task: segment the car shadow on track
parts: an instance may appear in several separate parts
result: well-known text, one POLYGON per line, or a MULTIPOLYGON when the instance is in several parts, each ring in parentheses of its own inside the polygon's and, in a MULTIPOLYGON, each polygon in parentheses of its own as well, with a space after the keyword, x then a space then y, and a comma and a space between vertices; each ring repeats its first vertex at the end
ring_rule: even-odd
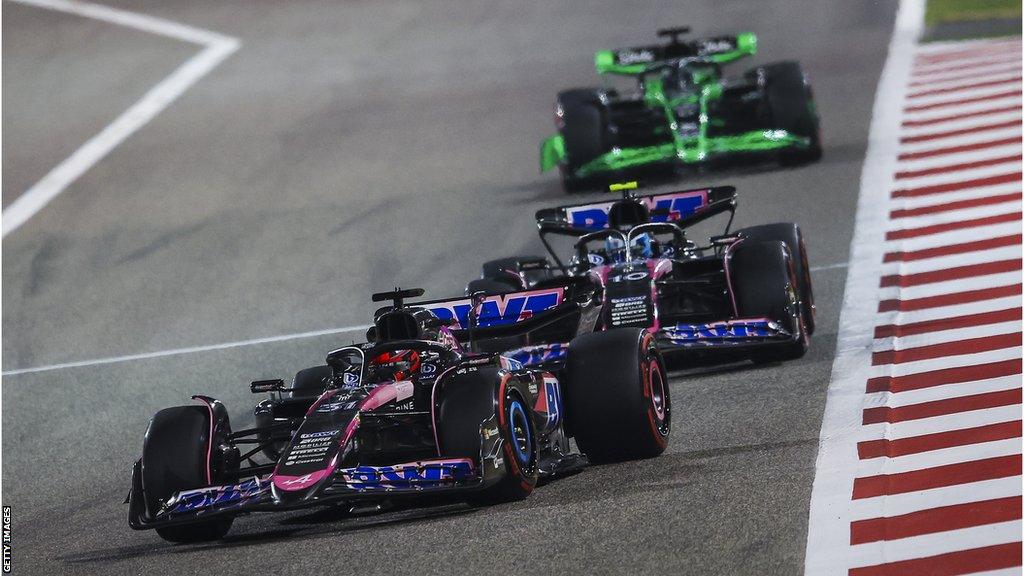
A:
POLYGON ((678 491, 692 484, 701 482, 701 478, 718 473, 730 464, 714 462, 719 458, 754 452, 771 452, 815 443, 817 438, 736 446, 728 446, 666 454, 657 458, 591 467, 582 473, 553 480, 526 501, 478 508, 459 503, 448 503, 422 508, 398 508, 378 515, 354 516, 337 507, 290 514, 276 521, 263 521, 249 528, 252 532, 229 536, 216 543, 197 545, 153 545, 152 541, 132 546, 112 547, 58 556, 57 560, 72 564, 99 564, 133 558, 196 554, 225 549, 254 546, 282 540, 297 541, 321 538, 335 538, 343 534, 446 519, 466 515, 488 516, 596 501, 628 499, 644 494, 678 491))
MULTIPOLYGON (((463 504, 450 504, 442 507, 412 509, 375 516, 352 517, 336 509, 327 509, 290 516, 280 521, 273 528, 260 530, 259 526, 251 527, 260 531, 229 536, 219 541, 206 544, 156 545, 150 540, 143 544, 120 547, 112 547, 58 556, 57 560, 70 564, 101 564, 126 559, 193 554, 259 545, 282 540, 295 541, 327 537, 333 538, 344 534, 387 527, 394 524, 410 524, 471 513, 475 510, 463 504)), ((264 527, 269 523, 265 521, 259 524, 264 527)))

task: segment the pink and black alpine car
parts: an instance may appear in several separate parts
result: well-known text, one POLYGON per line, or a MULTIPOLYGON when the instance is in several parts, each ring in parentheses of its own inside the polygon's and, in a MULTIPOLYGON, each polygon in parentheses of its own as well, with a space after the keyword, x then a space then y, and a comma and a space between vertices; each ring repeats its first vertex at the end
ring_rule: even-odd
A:
POLYGON ((578 336, 574 327, 595 324, 600 302, 595 286, 567 276, 557 286, 514 294, 404 304, 404 299, 423 295, 423 289, 402 290, 374 295, 374 301, 393 301, 377 311, 366 341, 329 352, 325 365, 300 370, 289 388, 282 379, 251 382, 251 391, 271 396, 255 405, 255 428, 233 431, 226 406, 210 397, 194 396, 197 404, 163 409, 154 416, 146 433, 141 457, 135 464, 129 498, 129 525, 135 529, 152 529, 169 542, 196 542, 222 538, 238 515, 324 505, 371 511, 402 500, 449 498, 484 503, 526 498, 540 479, 578 470, 589 461, 601 462, 656 456, 666 448, 671 426, 671 408, 664 364, 651 333, 638 329, 603 332, 588 329, 578 336), (560 350, 554 357, 536 357, 537 346, 560 350), (568 438, 574 437, 579 451, 571 449, 568 438))
POLYGON ((517 256, 485 262, 481 277, 468 283, 467 293, 503 294, 561 286, 569 276, 596 285, 601 312, 595 329, 642 328, 654 335, 666 357, 721 360, 739 357, 765 362, 803 357, 815 327, 815 305, 805 245, 799 226, 791 223, 761 225, 729 232, 736 210, 736 191, 731 185, 647 195, 632 195, 635 183, 611 186, 624 193, 620 200, 563 206, 537 211, 536 218, 541 240, 551 257, 517 256), (686 235, 693 226, 719 215, 729 216, 723 234, 710 237, 702 246, 686 235), (550 236, 564 236, 573 240, 571 257, 565 263, 553 247, 550 236))

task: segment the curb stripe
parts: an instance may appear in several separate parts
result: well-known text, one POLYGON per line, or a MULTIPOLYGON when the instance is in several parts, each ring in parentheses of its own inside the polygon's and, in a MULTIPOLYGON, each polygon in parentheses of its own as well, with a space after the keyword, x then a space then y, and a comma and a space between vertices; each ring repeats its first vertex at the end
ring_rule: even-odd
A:
POLYGON ((1013 235, 946 246, 923 249, 915 251, 899 251, 886 253, 882 262, 888 263, 898 261, 914 261, 942 256, 959 254, 995 248, 1022 244, 1022 234, 1013 235))
POLYGON ((885 235, 886 240, 897 240, 930 235, 948 231, 978 227, 994 224, 1017 221, 1022 219, 1022 212, 1011 213, 931 225, 922 227, 889 231, 885 235))
POLYGON ((1011 455, 940 466, 907 472, 854 478, 853 496, 855 500, 917 491, 1021 475, 1021 454, 1011 455))
POLYGON ((1021 388, 944 399, 897 407, 882 406, 864 409, 862 416, 862 424, 866 425, 882 423, 895 423, 986 409, 1021 404, 1022 398, 1021 388))
POLYGON ((1022 319, 1022 307, 1008 309, 948 318, 944 318, 900 325, 884 325, 875 327, 874 338, 879 339, 894 337, 898 338, 918 334, 1006 322, 1022 319))
POLYGON ((946 83, 947 82, 956 82, 964 80, 969 80, 977 78, 985 78, 1000 74, 1017 72, 1021 72, 1021 66, 1018 62, 1016 65, 1012 65, 1004 68, 999 68, 978 73, 973 73, 957 75, 928 80, 920 80, 908 83, 908 87, 922 87, 946 83))
POLYGON ((926 557, 850 569, 848 572, 849 576, 957 576, 976 572, 1016 567, 1021 566, 1022 542, 1016 542, 952 552, 926 557))
POLYGON ((970 354, 1021 346, 1022 336, 1020 332, 996 335, 905 349, 901 350, 886 350, 872 353, 872 366, 905 363, 943 357, 970 354))
POLYGON ((1019 162, 1023 159, 1021 154, 1006 156, 995 158, 931 168, 913 171, 901 171, 896 173, 895 178, 900 179, 914 178, 964 170, 986 167, 1015 161, 1019 162))
POLYGON ((901 137, 899 142, 907 144, 947 138, 969 134, 1016 127, 1021 126, 1021 121, 1019 118, 1013 120, 990 124, 974 126, 967 128, 946 131, 919 135, 901 137))
POLYGON ((898 154, 898 160, 903 161, 913 160, 942 155, 953 154, 984 149, 989 148, 1015 144, 1019 145, 1023 140, 1019 137, 1011 137, 991 141, 974 143, 930 150, 898 154))
POLYGON ((983 88, 1021 82, 1022 78, 1020 75, 1010 78, 954 86, 921 91, 919 92, 908 94, 907 98, 911 99, 929 96, 983 88))
POLYGON ((912 112, 929 110, 939 108, 951 107, 980 102, 1015 97, 1019 98, 1022 93, 1019 91, 1009 91, 990 94, 974 97, 955 100, 951 100, 905 107, 903 112, 912 112))
POLYGON ((1007 43, 993 43, 988 45, 977 47, 972 47, 961 50, 955 50, 931 53, 924 53, 916 56, 913 65, 915 69, 924 66, 943 64, 953 61, 973 60, 980 57, 997 56, 1005 55, 1008 48, 1019 47, 1014 50, 1019 52, 1020 42, 1009 42, 1007 43))
POLYGON ((1021 519, 1021 496, 1009 497, 940 507, 901 515, 856 521, 851 523, 851 545, 898 539, 1021 519))
POLYGON ((879 302, 878 312, 887 312, 894 311, 905 312, 951 305, 968 303, 1018 295, 1022 295, 1022 284, 1019 284, 966 291, 957 293, 903 300, 884 300, 879 302))
POLYGON ((958 384, 1012 375, 1021 374, 1021 359, 1010 359, 996 362, 935 370, 900 376, 882 376, 868 379, 865 393, 886 392, 896 393, 950 384, 958 384))
MULTIPOLYGON (((955 230, 978 227, 1021 220, 1022 212, 1011 213, 943 223, 916 228, 893 230, 886 233, 886 240, 898 240, 930 235, 955 230)), ((1021 194, 1015 194, 1019 198, 1021 194)), ((936 212, 944 212, 943 209, 936 212)), ((1008 201, 1005 200, 996 204, 1008 201)))
POLYGON ((936 117, 918 120, 904 120, 900 125, 905 128, 910 128, 930 125, 976 117, 992 115, 1008 112, 1021 111, 1023 106, 1021 104, 994 108, 959 114, 936 117))
POLYGON ((919 70, 912 73, 912 78, 921 78, 949 73, 964 70, 974 70, 981 67, 1005 65, 1006 64, 1020 64, 1021 60, 1019 56, 1012 56, 1014 57, 996 59, 983 63, 974 63, 940 67, 935 69, 919 70))
POLYGON ((880 288, 897 286, 904 288, 952 280, 1016 271, 1022 269, 1022 262, 1019 258, 1001 261, 963 266, 934 271, 903 275, 887 275, 882 277, 879 284, 880 288))
POLYGON ((858 443, 858 454, 860 459, 891 458, 954 447, 1022 437, 1022 421, 1017 421, 1001 423, 893 440, 872 440, 858 443))
MULTIPOLYGON (((893 190, 891 198, 916 197, 968 189, 1013 182, 1020 182, 1022 178, 1022 171, 1015 172, 979 178, 913 188, 893 190)), ((1019 138, 1015 141, 1020 142, 1019 138)))
POLYGON ((1022 192, 1020 192, 956 201, 942 204, 925 206, 909 209, 899 209, 891 211, 889 215, 890 219, 894 219, 952 211, 963 209, 1003 203, 1022 199, 1022 192))

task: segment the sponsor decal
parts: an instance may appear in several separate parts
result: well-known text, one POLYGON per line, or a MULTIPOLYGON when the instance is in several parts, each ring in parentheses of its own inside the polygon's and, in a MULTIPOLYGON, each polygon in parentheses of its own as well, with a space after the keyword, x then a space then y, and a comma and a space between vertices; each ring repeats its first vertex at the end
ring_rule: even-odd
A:
POLYGON ((655 61, 655 55, 653 51, 649 49, 626 49, 617 51, 616 56, 617 63, 623 65, 628 65, 638 63, 647 63, 655 61))
POLYGON ((524 367, 523 363, 519 360, 510 356, 503 355, 499 357, 499 362, 501 367, 506 370, 515 371, 521 370, 524 367))
POLYGON ((422 364, 420 371, 422 375, 431 375, 435 373, 438 367, 434 364, 422 364))
POLYGON ((356 401, 349 401, 344 400, 340 401, 322 404, 316 411, 319 413, 328 413, 338 411, 351 410, 356 408, 360 402, 356 401))
MULTIPOLYGON (((481 303, 477 320, 479 327, 484 327, 513 324, 531 317, 536 314, 555 307, 561 303, 563 298, 563 288, 548 290, 541 290, 489 296, 481 303)), ((441 321, 462 329, 469 328, 469 315, 472 305, 469 299, 432 304, 429 308, 441 321)))
POLYGON ((300 434, 300 439, 313 438, 328 438, 332 437, 340 431, 336 429, 337 430, 323 431, 306 433, 300 434))
POLYGON ((254 477, 250 480, 237 484, 211 487, 181 492, 171 498, 165 506, 165 510, 170 514, 185 512, 212 507, 223 507, 229 505, 240 505, 251 500, 258 498, 268 492, 270 488, 270 482, 269 477, 254 477))
POLYGON ((736 45, 734 41, 723 39, 712 39, 701 42, 699 50, 699 53, 703 54, 729 52, 736 49, 736 45))
POLYGON ((355 387, 359 384, 360 380, 358 373, 349 372, 345 372, 343 376, 343 385, 347 388, 355 387))
POLYGON ((562 411, 562 402, 560 392, 560 386, 558 380, 551 376, 544 376, 544 392, 538 399, 535 409, 540 414, 546 415, 545 429, 552 430, 558 423, 560 419, 562 411))
POLYGON ((518 368, 550 362, 564 359, 568 348, 565 344, 559 343, 535 346, 516 349, 505 353, 502 358, 512 363, 518 364, 518 368))
MULTIPOLYGON (((708 202, 708 190, 699 190, 654 196, 638 197, 637 200, 646 204, 652 213, 652 222, 659 222, 676 221, 697 212, 706 206, 708 202)), ((588 205, 565 208, 568 223, 576 227, 598 230, 608 227, 608 212, 614 202, 603 202, 588 205)))
POLYGON ((610 317, 610 322, 612 326, 641 325, 645 326, 651 324, 650 311, 650 296, 646 295, 638 295, 636 296, 631 296, 611 298, 609 311, 610 317))
POLYGON ((765 319, 756 319, 754 320, 739 320, 718 322, 706 324, 679 324, 661 329, 660 334, 676 343, 692 342, 706 340, 721 340, 759 338, 789 335, 772 321, 765 319))
POLYGON ((473 461, 466 459, 442 460, 423 462, 416 462, 391 466, 361 466, 338 470, 337 477, 348 487, 357 489, 378 488, 394 488, 439 485, 461 481, 470 478, 473 472, 473 461))

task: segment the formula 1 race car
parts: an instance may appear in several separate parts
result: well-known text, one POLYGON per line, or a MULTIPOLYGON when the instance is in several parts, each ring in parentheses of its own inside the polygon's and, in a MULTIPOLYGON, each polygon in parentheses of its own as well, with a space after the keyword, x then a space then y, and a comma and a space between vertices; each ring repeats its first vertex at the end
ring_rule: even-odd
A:
POLYGON ((808 79, 797 62, 785 61, 749 69, 741 78, 723 79, 721 66, 757 52, 757 40, 753 32, 684 42, 680 37, 690 30, 684 27, 658 30, 659 37, 670 37, 667 44, 596 52, 595 65, 598 73, 636 77, 636 89, 624 94, 610 88, 583 88, 559 92, 555 108, 555 122, 558 133, 542 142, 540 160, 542 172, 558 166, 566 191, 590 187, 609 175, 617 178, 640 171, 673 169, 681 165, 703 165, 715 160, 775 159, 786 166, 816 161, 821 155, 819 120, 808 79))
POLYGON ((468 282, 467 293, 499 294, 508 291, 534 290, 562 283, 570 276, 592 284, 601 300, 598 331, 639 326, 654 334, 666 358, 721 361, 725 359, 748 358, 758 363, 799 358, 805 353, 815 326, 815 305, 805 245, 799 225, 788 223, 762 225, 729 232, 736 207, 735 188, 724 186, 633 197, 636 182, 611 186, 624 194, 621 200, 540 209, 536 214, 541 240, 553 259, 535 256, 515 256, 484 263, 481 278, 468 282), (687 228, 720 214, 729 214, 724 234, 711 237, 707 245, 699 246, 686 236, 687 228), (548 235, 562 235, 574 239, 572 258, 566 264, 553 248, 548 235))
POLYGON ((327 354, 326 364, 299 371, 289 389, 281 379, 251 382, 251 391, 271 396, 255 405, 255 428, 233 431, 225 405, 207 396, 192 396, 199 404, 163 409, 154 416, 146 433, 141 457, 135 464, 129 498, 129 525, 136 530, 154 528, 163 539, 174 542, 197 542, 222 538, 238 514, 325 505, 339 506, 354 511, 375 511, 399 500, 452 499, 483 503, 517 500, 528 496, 540 479, 578 470, 589 461, 603 462, 656 456, 666 448, 671 426, 671 407, 664 365, 653 337, 640 329, 588 333, 558 341, 567 326, 588 326, 597 321, 593 287, 568 277, 558 287, 515 294, 404 304, 404 299, 423 295, 423 289, 402 290, 374 295, 374 301, 393 301, 377 312, 366 343, 344 347, 327 354), (537 344, 560 352, 549 356, 535 354, 537 344), (568 438, 573 436, 581 453, 571 450, 568 438))

